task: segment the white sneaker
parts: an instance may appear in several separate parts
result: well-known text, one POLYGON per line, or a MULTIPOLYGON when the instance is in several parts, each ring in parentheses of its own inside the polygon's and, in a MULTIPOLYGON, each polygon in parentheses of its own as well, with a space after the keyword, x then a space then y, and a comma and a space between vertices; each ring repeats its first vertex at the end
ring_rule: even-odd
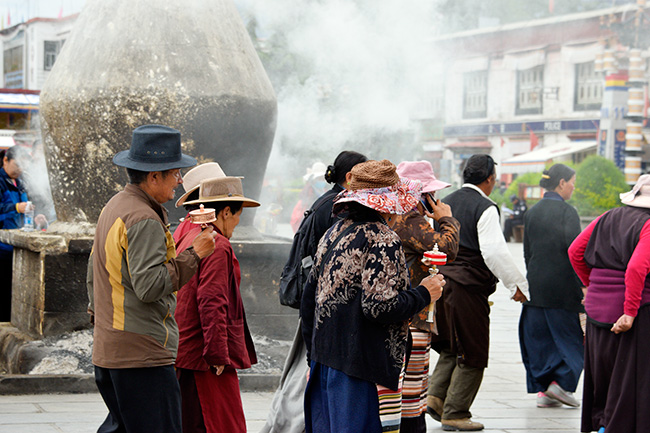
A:
POLYGON ((545 393, 549 397, 554 399, 566 405, 573 407, 580 407, 580 402, 575 398, 571 392, 566 391, 559 386, 554 380, 549 386, 545 393))
POLYGON ((560 407, 563 404, 557 400, 556 400, 545 395, 544 392, 538 392, 537 397, 537 407, 540 408, 560 407))

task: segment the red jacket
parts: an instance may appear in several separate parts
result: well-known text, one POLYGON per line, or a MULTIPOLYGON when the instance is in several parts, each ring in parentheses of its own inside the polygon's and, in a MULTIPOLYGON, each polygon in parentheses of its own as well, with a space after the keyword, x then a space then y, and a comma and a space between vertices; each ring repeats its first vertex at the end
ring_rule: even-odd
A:
POLYGON ((192 223, 190 219, 189 212, 183 221, 178 225, 173 234, 174 242, 178 245, 182 237, 189 231, 198 226, 192 223))
MULTIPOLYGON (((226 365, 238 369, 250 368, 257 360, 253 342, 247 324, 239 287, 241 279, 240 267, 229 240, 213 225, 218 234, 215 240, 215 251, 209 256, 201 260, 198 271, 178 293, 178 303, 175 317, 179 327, 179 347, 175 365, 179 368, 207 371, 213 365, 226 365)), ((177 246, 178 251, 188 248, 201 229, 197 225, 180 237, 177 246)))

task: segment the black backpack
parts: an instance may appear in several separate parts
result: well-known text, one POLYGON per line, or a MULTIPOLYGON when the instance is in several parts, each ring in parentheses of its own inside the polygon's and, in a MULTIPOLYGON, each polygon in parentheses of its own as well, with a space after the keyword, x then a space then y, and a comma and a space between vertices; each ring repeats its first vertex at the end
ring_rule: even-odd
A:
POLYGON ((314 231, 315 212, 326 203, 331 201, 331 194, 325 194, 306 212, 297 232, 295 233, 292 246, 288 260, 283 269, 280 280, 279 294, 280 302, 283 305, 299 309, 304 286, 306 282, 313 264, 313 256, 317 249, 320 238, 314 231))

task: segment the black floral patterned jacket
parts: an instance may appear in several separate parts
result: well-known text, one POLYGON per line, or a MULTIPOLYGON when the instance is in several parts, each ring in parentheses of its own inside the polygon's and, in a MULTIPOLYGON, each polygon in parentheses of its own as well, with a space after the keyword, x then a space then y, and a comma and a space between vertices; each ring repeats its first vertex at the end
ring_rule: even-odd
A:
POLYGON ((429 292, 422 286, 410 289, 408 270, 399 236, 382 221, 366 221, 356 226, 335 245, 327 261, 321 264, 329 246, 353 221, 346 219, 335 224, 321 239, 313 268, 304 290, 301 308, 303 334, 308 350, 308 359, 342 371, 348 375, 382 385, 394 390, 398 387, 399 377, 404 360, 408 320, 430 302, 429 292))

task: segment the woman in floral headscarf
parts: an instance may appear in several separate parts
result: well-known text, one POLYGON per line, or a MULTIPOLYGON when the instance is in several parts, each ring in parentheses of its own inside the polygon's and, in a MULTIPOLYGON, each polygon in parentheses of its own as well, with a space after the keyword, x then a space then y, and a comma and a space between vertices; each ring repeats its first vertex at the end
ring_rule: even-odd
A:
POLYGON ((321 239, 312 271, 304 290, 301 308, 304 338, 307 345, 311 369, 305 397, 305 412, 306 432, 325 433, 362 432, 366 433, 399 432, 401 409, 401 383, 409 318, 440 297, 444 281, 441 276, 428 276, 417 288, 410 289, 408 270, 399 237, 391 228, 396 216, 411 211, 419 201, 422 186, 419 182, 401 181, 392 162, 385 160, 360 163, 352 169, 349 190, 342 192, 335 201, 334 212, 347 211, 347 217, 333 226, 321 239))

